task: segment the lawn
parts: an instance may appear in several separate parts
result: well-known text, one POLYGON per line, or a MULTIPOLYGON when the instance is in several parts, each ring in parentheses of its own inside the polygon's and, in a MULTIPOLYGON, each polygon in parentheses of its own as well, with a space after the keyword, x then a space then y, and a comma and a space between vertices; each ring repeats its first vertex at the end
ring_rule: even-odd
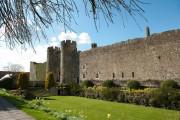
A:
MULTIPOLYGON (((100 100, 91 99, 79 97, 69 96, 53 96, 49 97, 46 97, 44 102, 46 106, 53 110, 61 112, 64 111, 70 111, 69 114, 78 116, 80 114, 86 116, 87 116, 86 120, 107 120, 107 114, 111 114, 111 116, 110 120, 180 120, 180 111, 167 110, 163 109, 148 107, 141 106, 129 104, 120 103, 104 101, 100 100)), ((23 102, 23 100, 19 99, 19 97, 0 94, 2 96, 17 107, 33 117, 37 120, 56 120, 54 116, 53 118, 51 115, 39 110, 31 109, 27 106, 27 102, 23 102)))
POLYGON ((163 109, 148 107, 141 106, 129 104, 120 103, 104 101, 100 100, 91 99, 79 97, 69 96, 52 96, 47 98, 46 102, 45 102, 47 106, 54 109, 58 111, 62 111, 69 110, 74 111, 75 114, 79 114, 80 112, 87 116, 87 120, 106 120, 107 118, 107 114, 111 114, 111 120, 180 120, 180 111, 167 110, 163 109))

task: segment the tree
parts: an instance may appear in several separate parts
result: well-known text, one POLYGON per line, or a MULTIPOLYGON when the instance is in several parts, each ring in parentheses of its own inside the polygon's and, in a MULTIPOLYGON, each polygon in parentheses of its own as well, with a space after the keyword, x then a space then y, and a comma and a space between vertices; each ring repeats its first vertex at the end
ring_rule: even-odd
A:
POLYGON ((28 87, 29 77, 27 73, 20 73, 18 76, 17 83, 17 87, 22 89, 26 89, 28 87))
POLYGON ((14 64, 8 63, 8 65, 6 67, 5 65, 3 69, 6 71, 19 72, 23 72, 24 71, 24 67, 19 64, 14 64))
MULTIPOLYGON (((70 29, 71 29, 70 23, 73 21, 76 22, 74 18, 74 15, 79 13, 79 10, 77 6, 78 2, 75 0, 1 0, 0 3, 0 28, 4 28, 5 42, 6 40, 7 45, 11 48, 15 47, 16 45, 20 45, 24 48, 27 44, 33 46, 33 44, 32 35, 36 35, 37 39, 38 39, 40 35, 43 35, 46 39, 46 35, 43 28, 47 28, 52 25, 54 21, 58 22, 63 23, 64 27, 70 29), (42 31, 38 32, 39 28, 42 31)), ((144 10, 143 10, 141 5, 146 4, 139 0, 80 0, 82 1, 79 1, 84 3, 85 12, 87 16, 91 16, 92 14, 96 28, 97 26, 96 24, 100 17, 100 16, 104 16, 103 17, 107 23, 113 23, 113 15, 114 17, 116 12, 120 14, 122 17, 124 13, 128 13, 135 21, 135 16, 138 15, 143 16, 144 10)))
POLYGON ((45 89, 50 89, 50 88, 55 86, 55 84, 54 77, 52 72, 48 72, 47 77, 46 75, 45 85, 45 89))

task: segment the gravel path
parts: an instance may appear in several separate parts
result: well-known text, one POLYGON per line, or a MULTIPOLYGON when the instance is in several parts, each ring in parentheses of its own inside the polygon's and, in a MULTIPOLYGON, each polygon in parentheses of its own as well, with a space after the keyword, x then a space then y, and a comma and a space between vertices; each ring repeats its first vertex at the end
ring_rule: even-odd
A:
POLYGON ((7 101, 1 97, 0 98, 0 120, 35 120, 35 119, 31 117, 22 111, 18 109, 11 104, 7 101))

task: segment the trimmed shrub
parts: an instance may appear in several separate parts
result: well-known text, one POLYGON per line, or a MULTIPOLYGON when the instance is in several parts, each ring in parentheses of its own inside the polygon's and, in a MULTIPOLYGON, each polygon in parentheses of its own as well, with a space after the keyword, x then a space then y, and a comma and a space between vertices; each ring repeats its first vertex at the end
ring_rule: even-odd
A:
POLYGON ((140 83, 138 81, 132 80, 133 81, 128 81, 127 87, 130 89, 140 89, 141 87, 140 83))
POLYGON ((176 81, 172 80, 167 80, 162 82, 160 87, 163 88, 178 88, 178 85, 176 81))
POLYGON ((107 88, 103 89, 100 95, 102 98, 102 99, 112 101, 117 101, 118 95, 120 91, 118 88, 107 88))
POLYGON ((45 84, 45 89, 50 89, 50 88, 55 86, 54 77, 52 72, 49 72, 46 77, 45 84))
POLYGON ((87 88, 85 88, 84 91, 84 96, 88 98, 93 98, 97 99, 98 97, 97 96, 97 92, 95 88, 89 87, 87 88))
POLYGON ((94 83, 93 82, 89 80, 86 80, 82 82, 82 86, 88 88, 89 87, 93 87, 94 85, 94 83))
POLYGON ((135 104, 148 106, 149 104, 150 93, 143 90, 133 90, 131 91, 124 91, 120 93, 123 94, 124 94, 124 101, 121 102, 123 102, 135 104))
POLYGON ((90 98, 106 100, 111 101, 123 102, 128 103, 142 105, 149 106, 160 107, 170 109, 180 110, 180 93, 179 89, 169 88, 150 89, 138 90, 121 90, 118 88, 110 88, 99 86, 101 87, 93 87, 85 88, 84 91, 84 96, 90 98))
POLYGON ((103 82, 102 85, 104 87, 109 87, 107 88, 115 87, 116 86, 112 80, 107 80, 103 82))
POLYGON ((180 94, 178 90, 173 88, 168 87, 164 88, 166 87, 162 88, 160 88, 156 90, 155 90, 151 93, 151 97, 150 102, 149 102, 151 106, 157 107, 161 107, 171 109, 175 109, 180 110, 180 103, 179 105, 180 98, 180 94))
POLYGON ((28 86, 29 78, 27 73, 21 73, 18 75, 17 84, 17 88, 24 89, 26 89, 28 86))

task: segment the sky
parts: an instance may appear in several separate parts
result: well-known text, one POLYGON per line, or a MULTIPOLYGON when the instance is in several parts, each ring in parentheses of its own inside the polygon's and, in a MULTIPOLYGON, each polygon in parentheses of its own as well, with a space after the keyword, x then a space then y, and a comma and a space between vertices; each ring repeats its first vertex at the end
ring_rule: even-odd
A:
MULTIPOLYGON (((81 3, 78 3, 80 14, 79 12, 79 16, 75 16, 77 24, 73 23, 71 25, 75 31, 73 32, 67 30, 65 34, 62 24, 54 24, 52 29, 48 29, 47 32, 48 41, 43 40, 35 43, 35 47, 36 53, 34 52, 32 48, 29 48, 25 51, 18 47, 13 50, 11 50, 1 43, 0 52, 0 70, 1 70, 10 63, 13 64, 18 64, 22 65, 25 69, 25 71, 29 71, 30 67, 30 61, 41 62, 46 62, 46 52, 48 46, 59 46, 62 39, 71 39, 77 41, 77 46, 78 50, 84 51, 91 48, 91 43, 97 43, 98 46, 103 46, 130 39, 137 38, 145 36, 144 28, 149 25, 151 33, 157 33, 169 30, 176 29, 180 29, 180 0, 144 0, 142 1, 150 3, 142 6, 145 11, 144 17, 145 16, 147 20, 146 22, 142 17, 138 16, 136 18, 138 26, 129 15, 124 21, 124 27, 123 24, 122 17, 117 14, 114 18, 114 23, 107 25, 103 19, 100 19, 100 27, 97 32, 93 22, 93 19, 86 16, 82 7, 81 3)), ((0 32, 2 31, 0 27, 0 32)))

